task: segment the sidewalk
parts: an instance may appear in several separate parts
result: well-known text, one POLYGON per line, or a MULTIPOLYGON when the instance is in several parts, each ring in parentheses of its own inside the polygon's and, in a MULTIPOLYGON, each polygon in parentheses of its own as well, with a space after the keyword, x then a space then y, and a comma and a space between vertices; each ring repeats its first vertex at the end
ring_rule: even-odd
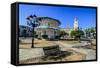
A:
POLYGON ((78 48, 71 48, 74 46, 83 46, 79 44, 72 44, 74 45, 63 43, 65 42, 58 41, 54 43, 59 44, 59 46, 60 46, 62 50, 66 49, 66 48, 74 50, 81 53, 86 55, 86 60, 91 60, 96 59, 96 51, 92 49, 88 49, 78 48))

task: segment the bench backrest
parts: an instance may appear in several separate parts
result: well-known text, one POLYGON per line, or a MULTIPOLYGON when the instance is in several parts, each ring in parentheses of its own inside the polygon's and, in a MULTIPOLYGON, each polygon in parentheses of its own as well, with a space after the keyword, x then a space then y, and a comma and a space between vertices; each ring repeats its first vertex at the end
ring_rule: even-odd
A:
POLYGON ((57 46, 53 46, 45 47, 43 49, 44 53, 46 56, 57 55, 60 51, 60 49, 58 45, 57 46))

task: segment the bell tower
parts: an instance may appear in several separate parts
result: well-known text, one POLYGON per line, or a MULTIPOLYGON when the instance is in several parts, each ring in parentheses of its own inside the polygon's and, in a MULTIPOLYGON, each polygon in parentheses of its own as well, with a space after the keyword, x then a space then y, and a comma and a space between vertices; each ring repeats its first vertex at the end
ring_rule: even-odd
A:
POLYGON ((76 16, 74 19, 74 30, 78 30, 79 26, 78 25, 78 18, 76 16))

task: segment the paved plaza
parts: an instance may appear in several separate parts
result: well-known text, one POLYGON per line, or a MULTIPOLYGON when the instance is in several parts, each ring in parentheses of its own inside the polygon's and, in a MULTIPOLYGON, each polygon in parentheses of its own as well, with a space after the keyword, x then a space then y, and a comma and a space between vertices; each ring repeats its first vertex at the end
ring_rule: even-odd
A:
MULTIPOLYGON (((19 47, 19 61, 22 63, 26 63, 24 62, 29 63, 31 63, 46 62, 44 61, 40 59, 43 55, 44 57, 44 54, 43 47, 50 46, 59 45, 60 49, 63 51, 72 51, 73 53, 71 56, 67 57, 67 59, 62 60, 65 61, 73 61, 78 60, 76 61, 81 60, 92 60, 96 59, 96 50, 94 49, 80 48, 76 48, 73 46, 84 46, 84 44, 82 43, 76 42, 72 43, 68 43, 71 41, 67 42, 63 41, 53 41, 39 40, 35 40, 34 43, 35 48, 31 48, 31 40, 27 40, 31 38, 27 38, 27 39, 21 41, 26 42, 28 43, 26 45, 26 43, 24 44, 20 44, 19 47)), ((47 62, 51 62, 49 61, 45 61, 47 62)))

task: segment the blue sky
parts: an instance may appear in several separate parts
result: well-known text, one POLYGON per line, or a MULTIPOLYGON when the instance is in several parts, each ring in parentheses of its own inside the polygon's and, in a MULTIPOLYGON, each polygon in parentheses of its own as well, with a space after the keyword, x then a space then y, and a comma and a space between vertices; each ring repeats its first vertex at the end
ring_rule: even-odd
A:
POLYGON ((19 7, 19 25, 27 25, 27 21, 26 23, 27 19, 26 21, 27 16, 31 15, 35 15, 34 14, 38 16, 36 17, 50 17, 56 19, 58 19, 61 23, 60 27, 63 28, 73 28, 74 20, 75 17, 77 17, 79 21, 79 27, 85 29, 83 28, 95 27, 96 25, 96 9, 94 8, 83 8, 69 7, 65 7, 59 6, 61 7, 55 6, 44 6, 40 5, 42 6, 38 5, 34 5, 20 4, 19 7))

